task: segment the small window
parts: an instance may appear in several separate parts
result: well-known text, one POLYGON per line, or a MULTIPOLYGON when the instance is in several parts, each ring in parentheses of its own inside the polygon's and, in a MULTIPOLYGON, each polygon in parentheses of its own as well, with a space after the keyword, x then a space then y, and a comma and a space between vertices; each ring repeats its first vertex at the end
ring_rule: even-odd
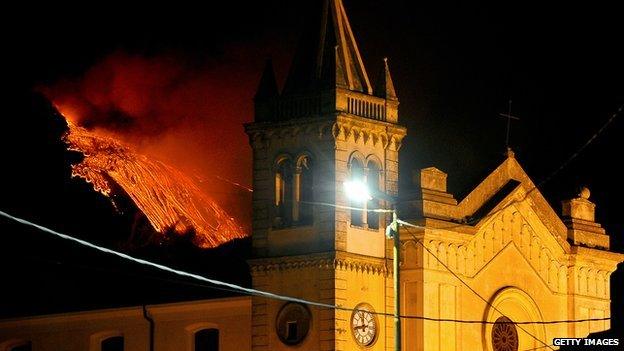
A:
MULTIPOLYGON (((371 194, 376 194, 381 191, 382 173, 379 163, 370 159, 365 165, 360 159, 352 158, 349 165, 350 177, 351 181, 357 181, 365 183, 371 194)), ((369 210, 380 208, 380 200, 375 196, 370 200, 365 202, 351 201, 350 206, 355 209, 351 209, 351 225, 364 228, 379 229, 380 225, 380 214, 369 210)))
POLYGON ((10 351, 30 351, 32 350, 32 346, 31 342, 27 342, 11 348, 10 347, 10 351))
POLYGON ((106 339, 104 339, 101 343, 101 351, 123 351, 124 349, 124 340, 123 336, 117 336, 113 337, 110 337, 106 339))
POLYGON ((195 344, 194 351, 219 351, 219 329, 209 328, 211 329, 203 329, 195 333, 195 344))
POLYGON ((289 342, 293 343, 297 341, 298 337, 298 325, 297 321, 288 321, 287 324, 287 333, 286 340, 289 342))
POLYGON ((282 307, 278 314, 275 326, 276 330, 275 331, 281 342, 287 345, 293 346, 302 343, 306 337, 310 329, 311 317, 311 313, 305 305, 289 302, 282 307))

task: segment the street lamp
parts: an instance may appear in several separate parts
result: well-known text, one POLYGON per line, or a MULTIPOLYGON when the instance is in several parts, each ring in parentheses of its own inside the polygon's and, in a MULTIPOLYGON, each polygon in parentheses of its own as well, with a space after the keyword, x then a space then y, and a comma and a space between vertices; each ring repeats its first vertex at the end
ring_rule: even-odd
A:
POLYGON ((394 308, 395 351, 401 351, 401 331, 400 308, 400 271, 399 267, 400 257, 400 246, 399 225, 397 215, 397 199, 385 193, 380 192, 372 194, 366 184, 363 181, 355 180, 344 182, 344 189, 347 196, 352 200, 358 202, 370 201, 374 197, 389 202, 392 206, 392 222, 386 228, 386 236, 393 239, 393 279, 394 297, 395 301, 394 308))

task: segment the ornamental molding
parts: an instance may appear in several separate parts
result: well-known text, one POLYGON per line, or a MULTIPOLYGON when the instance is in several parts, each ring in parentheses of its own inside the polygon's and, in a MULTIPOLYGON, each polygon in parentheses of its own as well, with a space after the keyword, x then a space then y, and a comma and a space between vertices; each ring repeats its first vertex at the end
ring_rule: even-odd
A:
POLYGON ((268 148, 272 142, 283 140, 293 140, 297 138, 311 140, 331 140, 333 137, 331 132, 332 130, 333 121, 325 119, 300 119, 281 123, 250 123, 245 126, 246 133, 248 134, 250 144, 255 149, 268 148))
POLYGON ((255 123, 246 125, 246 131, 249 137, 249 142, 254 149, 268 148, 273 143, 283 140, 297 140, 295 139, 326 141, 330 140, 353 143, 359 145, 398 151, 402 145, 402 141, 406 134, 406 129, 400 126, 374 120, 340 118, 330 120, 304 119, 275 124, 255 123))
POLYGON ((507 157, 507 159, 503 162, 474 188, 457 204, 444 203, 434 200, 423 200, 423 206, 426 212, 426 216, 437 218, 452 218, 459 221, 464 221, 469 219, 478 220, 475 227, 480 227, 484 218, 472 218, 489 200, 511 181, 518 183, 513 190, 496 204, 497 209, 514 203, 524 207, 523 213, 528 213, 529 209, 533 211, 533 217, 540 221, 547 231, 552 234, 552 240, 557 242, 562 249, 569 253, 571 248, 567 240, 567 228, 555 211, 546 200, 514 157, 507 157))
POLYGON ((385 262, 385 259, 376 259, 372 260, 355 256, 339 255, 337 256, 318 256, 316 257, 306 256, 254 259, 249 261, 250 269, 252 275, 267 274, 274 272, 312 268, 346 271, 361 272, 361 273, 386 276, 391 272, 385 262))
POLYGON ((562 252, 560 247, 546 244, 543 234, 534 230, 519 211, 510 208, 496 216, 473 235, 468 237, 462 233, 455 235, 449 230, 444 230, 443 235, 438 228, 426 228, 424 237, 420 239, 432 254, 413 241, 405 241, 404 246, 406 251, 404 265, 414 268, 423 268, 442 271, 448 271, 445 265, 456 274, 470 278, 473 278, 507 247, 513 245, 525 259, 548 288, 553 292, 565 294, 576 294, 600 298, 609 298, 609 278, 614 269, 605 265, 579 261, 572 255, 562 252), (439 258, 442 264, 435 257, 439 258))
POLYGON ((332 126, 332 136, 337 141, 348 142, 363 146, 378 147, 398 152, 402 145, 402 141, 406 134, 404 129, 400 128, 388 128, 388 126, 375 124, 374 121, 364 123, 360 121, 346 120, 342 120, 335 122, 332 126))

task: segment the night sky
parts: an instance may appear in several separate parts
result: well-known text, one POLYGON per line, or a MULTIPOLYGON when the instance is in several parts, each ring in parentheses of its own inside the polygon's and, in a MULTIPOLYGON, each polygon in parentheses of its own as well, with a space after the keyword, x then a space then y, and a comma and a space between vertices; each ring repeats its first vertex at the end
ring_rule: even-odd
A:
MULTIPOLYGON (((517 158, 536 184, 555 171, 595 133, 624 102, 624 57, 621 22, 618 9, 581 3, 507 2, 485 3, 343 0, 370 78, 374 80, 384 57, 388 57, 400 104, 400 122, 408 127, 408 136, 401 152, 402 184, 409 184, 412 169, 435 166, 449 174, 449 189, 459 200, 504 159, 506 121, 497 115, 508 110, 508 100, 514 100, 512 113, 522 120, 512 122, 511 143, 517 158)), ((81 82, 88 72, 112 57, 129 57, 140 62, 166 62, 185 69, 185 81, 193 82, 193 71, 206 78, 198 81, 205 85, 206 101, 201 98, 204 85, 198 85, 193 92, 203 104, 217 101, 223 105, 204 121, 205 127, 231 130, 227 143, 242 145, 235 164, 248 164, 250 156, 241 124, 252 120, 252 98, 265 58, 273 58, 279 82, 283 82, 300 32, 303 15, 301 1, 205 2, 201 6, 177 4, 136 6, 108 3, 102 8, 72 7, 15 9, 16 26, 3 29, 3 86, 1 154, 5 156, 0 177, 0 208, 56 228, 108 243, 111 230, 128 224, 117 218, 94 230, 93 221, 105 222, 112 211, 108 202, 88 192, 88 187, 68 180, 67 162, 72 159, 58 139, 64 127, 35 92, 49 90, 65 92, 66 82, 81 82)), ((618 169, 624 144, 624 116, 620 116, 588 147, 540 190, 559 213, 561 200, 575 195, 579 186, 588 186, 597 205, 597 218, 611 235, 612 248, 624 253, 623 189, 618 169)), ((68 284, 78 285, 81 278, 92 275, 82 266, 82 277, 74 279, 65 269, 64 258, 74 270, 84 257, 61 257, 49 252, 50 240, 1 221, 0 230, 3 236, 1 268, 17 285, 51 290, 52 278, 43 279, 35 266, 57 261, 54 271, 68 284)), ((8 315, 39 312, 36 306, 20 311, 19 288, 1 294, 2 306, 13 306, 8 315)), ((136 129, 143 140, 157 140, 160 123, 175 129, 177 120, 149 119, 151 129, 136 129)), ((622 266, 612 281, 612 297, 619 308, 612 315, 622 317, 622 266)), ((249 184, 250 169, 232 166, 232 179, 249 184)), ((191 143, 189 154, 195 159, 208 144, 191 143)), ((89 296, 77 294, 75 300, 86 300, 89 296)), ((44 299, 41 291, 30 298, 44 299)), ((200 160, 204 171, 211 164, 200 160)), ((61 306, 51 297, 51 305, 61 306)))

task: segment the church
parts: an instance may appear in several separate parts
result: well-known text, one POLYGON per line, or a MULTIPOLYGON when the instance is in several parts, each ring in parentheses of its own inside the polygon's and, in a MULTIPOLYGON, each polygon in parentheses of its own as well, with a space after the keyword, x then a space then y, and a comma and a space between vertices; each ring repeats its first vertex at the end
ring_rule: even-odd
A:
POLYGON ((400 300, 396 302, 393 287, 393 242, 385 233, 393 218, 381 210, 390 208, 390 202, 374 198, 361 203, 348 199, 343 183, 353 179, 364 182, 373 191, 399 197, 399 152, 407 132, 398 115, 399 100, 387 59, 381 62, 375 82, 369 78, 342 0, 319 0, 317 20, 304 32, 283 88, 278 88, 271 63, 267 63, 254 99, 254 121, 244 126, 253 152, 253 190, 252 257, 248 262, 253 289, 336 307, 332 308, 258 296, 236 296, 0 320, 0 351, 53 350, 126 351, 357 350, 395 350, 394 304, 400 303, 402 349, 422 351, 467 350, 510 351, 553 349, 553 337, 581 337, 610 328, 610 277, 624 256, 609 250, 609 235, 595 220, 595 207, 589 189, 584 188, 575 198, 563 200, 561 214, 551 207, 509 149, 499 165, 461 200, 447 191, 447 174, 432 166, 413 173, 414 195, 398 204, 400 252, 400 300), (544 323, 545 321, 587 320, 573 323, 544 323))

